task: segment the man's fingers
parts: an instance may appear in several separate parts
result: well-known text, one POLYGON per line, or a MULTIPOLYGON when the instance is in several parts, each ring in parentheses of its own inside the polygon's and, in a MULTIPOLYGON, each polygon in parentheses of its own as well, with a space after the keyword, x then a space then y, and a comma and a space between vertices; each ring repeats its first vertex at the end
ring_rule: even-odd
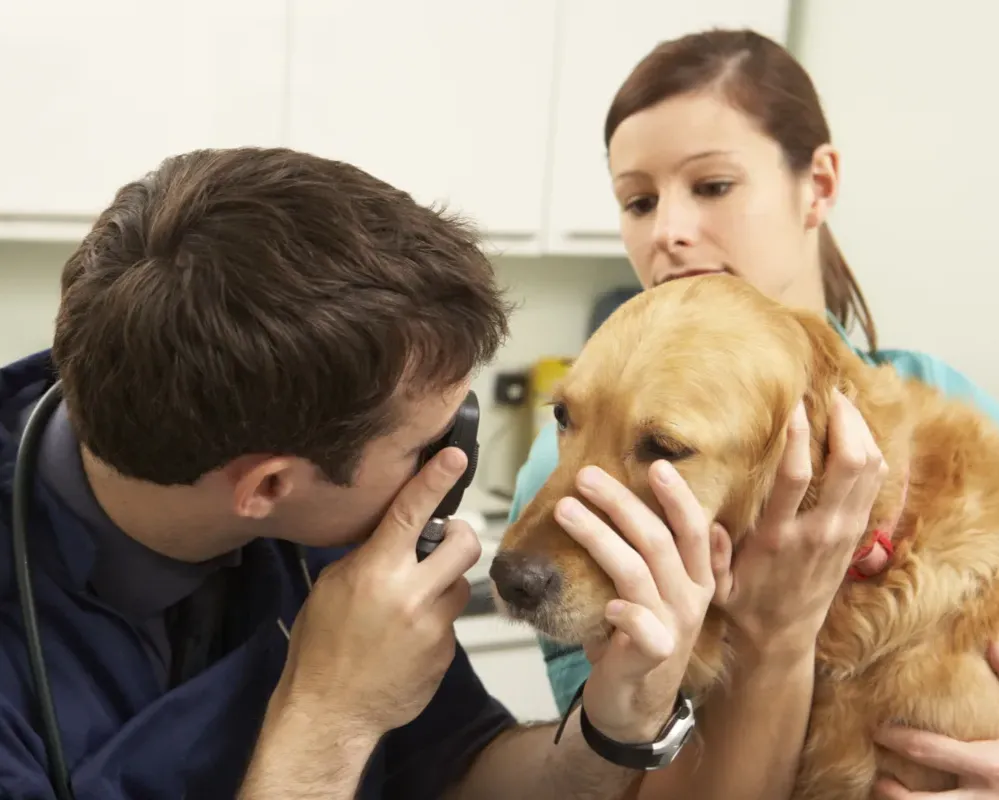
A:
POLYGON ((663 461, 653 465, 649 472, 652 490, 661 504, 673 535, 680 558, 690 578, 702 587, 714 587, 714 578, 708 520, 704 510, 689 487, 670 463, 663 461))
POLYGON ((402 489, 395 498, 386 515, 369 542, 378 546, 386 545, 390 548, 401 547, 412 549, 415 557, 415 547, 417 539, 436 508, 464 472, 467 465, 467 457, 461 449, 448 446, 427 463, 420 470, 402 489))
POLYGON ((426 591, 431 597, 444 593, 479 560, 482 550, 481 543, 470 525, 463 520, 451 519, 446 524, 444 538, 434 551, 419 565, 420 572, 426 576, 426 591))
POLYGON ((812 477, 812 470, 810 440, 811 434, 806 412, 803 403, 799 402, 788 421, 786 443, 775 483, 766 507, 766 523, 762 528, 773 531, 779 531, 797 516, 798 510, 807 490, 812 477))
POLYGON ((602 658, 610 643, 610 639, 602 637, 600 638, 593 638, 588 640, 583 643, 584 654, 591 665, 594 664, 602 658))
MULTIPOLYGON (((619 596, 630 601, 653 607, 662 602, 653 574, 641 553, 584 504, 574 497, 564 497, 555 506, 555 520, 580 546, 584 548, 614 583, 619 596)), ((679 557, 674 551, 673 555, 679 565, 679 557)), ((661 521, 656 518, 657 524, 662 525, 661 521)), ((668 545, 672 546, 672 537, 668 545)))
POLYGON ((620 600, 615 600, 608 603, 605 614, 606 618, 619 631, 627 635, 631 647, 638 650, 644 658, 645 664, 637 664, 638 674, 643 674, 651 668, 656 667, 672 655, 676 646, 675 634, 665 623, 650 610, 640 605, 620 600))
POLYGON ((470 582, 463 576, 459 576, 451 585, 446 588, 434 602, 435 609, 439 611, 442 618, 450 625, 458 618, 467 605, 471 594, 470 582))

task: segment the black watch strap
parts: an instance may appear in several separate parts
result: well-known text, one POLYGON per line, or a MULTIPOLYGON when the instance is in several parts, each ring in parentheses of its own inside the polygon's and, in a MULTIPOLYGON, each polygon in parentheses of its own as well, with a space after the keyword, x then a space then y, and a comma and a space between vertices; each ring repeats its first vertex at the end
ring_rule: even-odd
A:
POLYGON ((629 769, 649 771, 666 767, 674 760, 689 739, 695 728, 693 705, 683 692, 679 691, 672 713, 654 741, 647 743, 622 743, 609 738, 593 726, 581 704, 585 681, 580 686, 568 707, 556 732, 555 743, 559 742, 566 723, 576 706, 580 704, 580 723, 583 736, 589 747, 606 761, 629 769))

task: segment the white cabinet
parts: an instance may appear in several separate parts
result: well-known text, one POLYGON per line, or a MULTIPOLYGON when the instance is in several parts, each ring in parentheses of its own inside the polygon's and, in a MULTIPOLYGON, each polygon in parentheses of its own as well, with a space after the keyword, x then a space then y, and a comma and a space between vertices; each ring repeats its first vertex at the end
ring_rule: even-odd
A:
POLYGON ((285 0, 30 0, 3 0, 0 5, 0 214, 7 219, 90 220, 108 204, 119 186, 151 170, 167 155, 202 147, 279 143, 281 139, 285 64, 285 0))
POLYGON ((557 0, 513 0, 472 4, 459 0, 406 0, 388 4, 354 0, 291 0, 288 142, 292 147, 350 162, 412 194, 421 203, 444 203, 471 218, 503 246, 538 240, 544 212, 543 181, 547 155, 557 0))
POLYGON ((410 193, 420 202, 446 205, 474 221, 490 242, 506 252, 618 253, 617 211, 611 194, 602 139, 604 117, 614 93, 632 67, 659 41, 713 26, 749 26, 784 42, 789 0, 511 0, 472 4, 459 0, 191 0, 32 0, 0 0, 0 205, 0 239, 36 224, 40 235, 75 240, 122 184, 156 167, 164 157, 195 148, 279 144, 350 162, 410 193))
POLYGON ((622 252, 617 231, 618 210, 612 194, 603 138, 605 117, 616 91, 636 64, 659 42, 711 27, 749 27, 782 43, 786 40, 790 0, 621 0, 615 4, 604 0, 565 0, 559 22, 561 43, 558 63, 551 168, 550 216, 546 247, 553 252, 622 252))

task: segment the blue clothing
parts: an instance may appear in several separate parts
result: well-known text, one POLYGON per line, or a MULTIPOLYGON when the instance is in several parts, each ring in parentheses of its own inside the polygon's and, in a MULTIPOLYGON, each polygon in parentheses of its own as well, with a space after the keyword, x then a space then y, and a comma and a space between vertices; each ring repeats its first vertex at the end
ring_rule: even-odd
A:
MULTIPOLYGON (((891 364, 903 377, 912 378, 936 387, 948 396, 966 399, 999 423, 999 403, 966 377, 937 358, 921 353, 902 350, 885 350, 872 353, 862 352, 851 344, 852 349, 870 365, 891 364)), ((540 489, 556 466, 558 458, 556 428, 553 422, 545 427, 534 441, 527 460, 519 471, 509 517, 510 522, 516 520, 522 510, 540 489)), ((545 658, 548 675, 560 713, 564 713, 580 685, 589 674, 590 667, 581 648, 563 646, 542 637, 539 642, 545 658)), ((829 315, 829 321, 845 341, 849 342, 846 333, 836 320, 829 315)))
MULTIPOLYGON (((75 438, 58 413, 42 442, 29 537, 42 640, 67 761, 78 800, 166 800, 234 797, 253 748, 263 715, 286 658, 288 644, 277 623, 279 618, 289 626, 307 596, 294 555, 271 540, 256 540, 231 557, 195 570, 131 548, 99 509, 67 448, 76 451, 75 438), (168 605, 223 571, 229 571, 224 614, 226 648, 203 670, 175 685, 165 684, 162 617, 168 605), (135 564, 152 583, 143 594, 141 582, 115 581, 108 577, 135 564)), ((370 759, 360 798, 438 798, 444 789, 497 734, 515 723, 511 715, 485 690, 460 647, 434 699, 415 721, 387 735, 370 759)), ((54 796, 47 777, 45 749, 36 712, 12 560, 0 556, 0 794, 22 800, 51 800, 54 796)), ((11 495, 17 446, 27 411, 55 380, 47 351, 0 370, 0 548, 11 553, 11 495)), ((345 550, 309 550, 309 568, 314 577, 345 550)))
MULTIPOLYGON (((183 624, 173 619, 178 604, 202 589, 213 576, 221 571, 229 573, 242 562, 240 549, 201 563, 182 562, 159 554, 124 533, 106 514, 94 496, 84 471, 78 442, 70 422, 65 402, 61 402, 47 424, 42 438, 37 467, 39 477, 53 494, 78 518, 86 523, 95 541, 94 561, 89 580, 90 588, 97 597, 136 626, 156 669, 160 688, 165 691, 171 684, 171 665, 176 654, 171 642, 172 624, 183 624)), ((33 403, 21 415, 21 426, 26 425, 33 403)), ((213 618, 207 627, 218 627, 218 622, 213 618)), ((210 609, 200 608, 200 616, 210 609)))

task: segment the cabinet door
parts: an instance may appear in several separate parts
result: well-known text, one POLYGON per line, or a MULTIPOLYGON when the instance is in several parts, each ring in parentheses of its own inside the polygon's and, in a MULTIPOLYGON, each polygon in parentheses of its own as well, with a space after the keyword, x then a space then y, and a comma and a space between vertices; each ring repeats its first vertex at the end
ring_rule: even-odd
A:
POLYGON ((556 0, 512 0, 472 4, 461 0, 292 0, 289 139, 293 147, 353 164, 413 195, 418 202, 443 204, 474 220, 492 239, 509 244, 536 242, 542 226, 544 174, 551 102, 556 0))
POLYGON ((166 156, 196 148, 250 144, 267 145, 280 143, 286 12, 283 0, 36 0, 30 2, 0 1, 0 138, 0 218, 90 219, 107 205, 120 185, 156 167, 166 156))
POLYGON ((614 95, 633 67, 659 42, 713 27, 750 27, 780 42, 785 42, 789 9, 787 0, 621 0, 614 5, 603 0, 566 0, 561 18, 562 45, 558 68, 554 140, 552 156, 552 187, 548 246, 555 252, 622 252, 617 231, 618 209, 612 195, 603 139, 604 119, 614 95))

